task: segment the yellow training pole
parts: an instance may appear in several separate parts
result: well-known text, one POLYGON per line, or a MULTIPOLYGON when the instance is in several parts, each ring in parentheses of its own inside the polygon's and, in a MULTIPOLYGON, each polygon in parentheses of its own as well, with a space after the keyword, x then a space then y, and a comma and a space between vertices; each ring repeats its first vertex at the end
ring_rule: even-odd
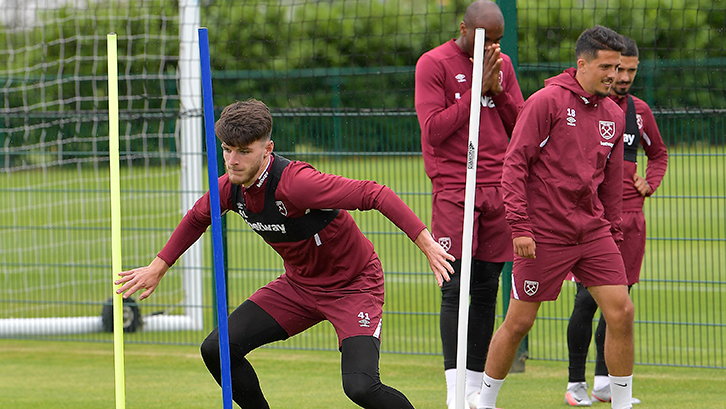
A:
MULTIPOLYGON (((111 206, 112 254, 112 284, 117 280, 122 269, 121 246, 120 186, 119 155, 119 114, 117 38, 117 34, 107 34, 108 52, 108 73, 109 139, 111 206)), ((121 286, 114 286, 113 291, 114 362, 115 366, 115 387, 116 409, 125 409, 125 379, 124 356, 123 323, 123 302, 122 295, 116 293, 116 289, 121 286)))

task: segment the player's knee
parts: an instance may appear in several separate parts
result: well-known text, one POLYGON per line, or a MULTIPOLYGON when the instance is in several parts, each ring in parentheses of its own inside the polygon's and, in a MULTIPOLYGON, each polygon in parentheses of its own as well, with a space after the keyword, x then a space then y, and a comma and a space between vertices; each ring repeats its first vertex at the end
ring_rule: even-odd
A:
POLYGON ((603 311, 607 322, 607 326, 611 329, 620 332, 631 332, 633 327, 634 313, 634 306, 629 297, 622 302, 609 308, 609 311, 603 311))
POLYGON ((632 329, 634 318, 634 306, 631 299, 627 298, 623 304, 620 309, 621 313, 621 317, 623 324, 632 329))
POLYGON ((531 329, 533 325, 533 322, 521 322, 511 328, 511 331, 514 337, 520 342, 521 342, 531 329))
POLYGON ((470 292, 472 305, 477 304, 483 304, 496 303, 496 299, 499 287, 499 279, 504 263, 495 263, 476 260, 474 262, 474 272, 473 270, 470 292))
POLYGON ((524 315, 518 315, 508 314, 505 319, 505 320, 500 329, 504 330, 508 333, 510 338, 519 342, 528 334, 534 324, 536 316, 532 317, 524 315))
POLYGON ((214 362, 218 363, 220 359, 219 345, 217 337, 213 337, 210 334, 203 342, 201 345, 200 350, 204 362, 208 364, 214 362))
POLYGON ((456 273, 450 276, 450 281, 444 281, 444 282, 441 288, 442 296, 442 306, 454 306, 458 309, 459 298, 460 288, 460 275, 457 271, 456 273))
POLYGON ((343 382, 343 388, 346 395, 352 401, 358 405, 363 407, 367 407, 369 406, 365 403, 370 400, 375 393, 381 388, 381 381, 368 374, 360 373, 355 373, 351 374, 344 374, 342 378, 343 382))

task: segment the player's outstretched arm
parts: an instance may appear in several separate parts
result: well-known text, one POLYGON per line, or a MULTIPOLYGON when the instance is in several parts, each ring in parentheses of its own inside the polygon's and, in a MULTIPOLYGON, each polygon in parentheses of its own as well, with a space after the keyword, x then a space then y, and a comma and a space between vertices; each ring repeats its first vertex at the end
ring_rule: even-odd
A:
POLYGON ((156 257, 149 266, 137 268, 119 273, 120 279, 115 281, 115 285, 124 284, 117 291, 117 293, 123 293, 123 297, 127 298, 141 289, 146 289, 139 297, 139 300, 143 300, 153 293, 162 278, 170 267, 165 261, 158 257, 156 257))
POLYGON ((434 273, 439 287, 442 287, 444 281, 450 281, 450 274, 454 274, 453 266, 447 261, 454 261, 455 259, 452 255, 448 254, 432 237, 428 230, 424 229, 419 234, 414 242, 428 259, 431 269, 434 273))

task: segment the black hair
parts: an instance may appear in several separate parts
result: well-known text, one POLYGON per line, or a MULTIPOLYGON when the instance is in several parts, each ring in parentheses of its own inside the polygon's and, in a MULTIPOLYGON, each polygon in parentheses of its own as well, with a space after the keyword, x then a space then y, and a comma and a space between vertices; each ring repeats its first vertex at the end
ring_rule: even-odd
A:
POLYGON ((597 25, 584 31, 579 37, 576 43, 575 52, 576 59, 582 58, 589 60, 597 57, 597 53, 602 50, 609 51, 616 51, 621 52, 625 51, 625 46, 620 35, 613 30, 603 26, 597 25))
POLYGON ((638 47, 636 43, 632 38, 622 35, 621 34, 621 39, 625 46, 624 50, 621 54, 622 56, 631 57, 639 57, 639 51, 638 47))

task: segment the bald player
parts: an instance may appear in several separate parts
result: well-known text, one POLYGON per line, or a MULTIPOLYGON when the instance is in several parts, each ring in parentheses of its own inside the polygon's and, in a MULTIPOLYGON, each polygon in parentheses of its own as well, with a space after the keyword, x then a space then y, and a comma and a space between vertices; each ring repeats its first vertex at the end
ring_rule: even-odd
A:
POLYGON ((509 139, 523 99, 510 58, 501 52, 500 44, 504 31, 504 18, 497 4, 487 0, 479 0, 469 5, 459 26, 460 36, 445 43, 422 55, 417 64, 415 75, 415 105, 420 127, 425 170, 432 183, 432 235, 457 260, 452 264, 456 272, 451 279, 440 284, 442 294, 440 323, 448 406, 453 405, 456 387, 456 367, 459 297, 466 176, 466 167, 471 99, 481 100, 479 148, 475 199, 469 319, 467 343, 466 394, 471 407, 475 406, 481 383, 490 338, 493 331, 499 278, 504 262, 513 260, 511 231, 505 220, 501 188, 502 165, 509 139), (484 27, 486 36, 481 95, 471 95, 475 31, 484 27))

